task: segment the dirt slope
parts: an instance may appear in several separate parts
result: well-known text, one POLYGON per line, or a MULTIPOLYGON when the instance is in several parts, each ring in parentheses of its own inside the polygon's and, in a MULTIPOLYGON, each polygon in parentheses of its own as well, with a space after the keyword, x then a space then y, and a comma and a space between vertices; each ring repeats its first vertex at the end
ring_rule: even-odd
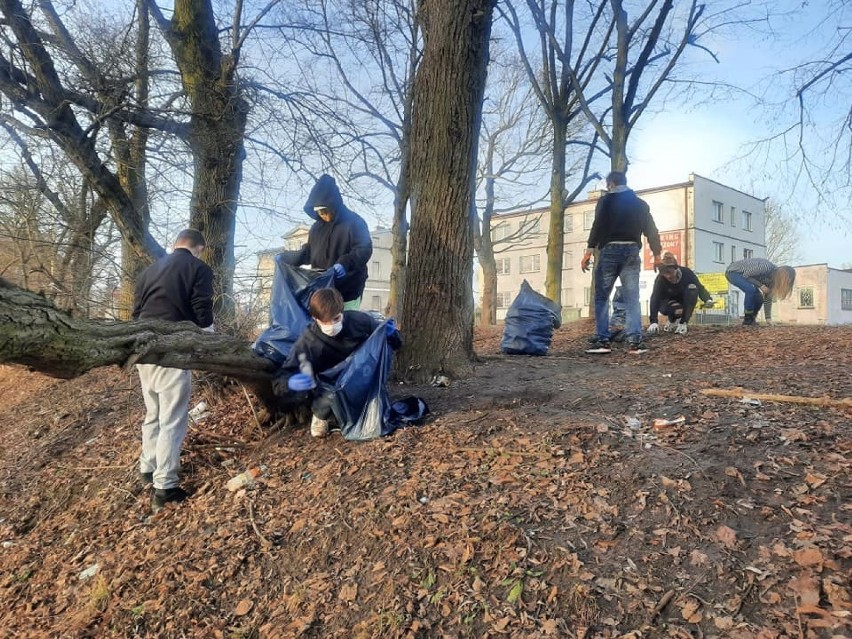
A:
POLYGON ((652 341, 652 352, 639 357, 620 352, 595 358, 581 353, 589 326, 580 322, 559 330, 547 358, 500 356, 498 329, 481 333, 476 344, 484 359, 470 379, 454 381, 449 388, 395 386, 393 395, 421 394, 434 410, 430 422, 380 441, 354 445, 334 437, 312 441, 305 429, 265 432, 254 421, 250 398, 239 385, 222 390, 198 381, 195 399, 209 402, 213 415, 193 427, 184 450, 185 485, 195 493, 189 502, 149 517, 149 494, 137 485, 135 464, 142 407, 136 376, 105 369, 64 383, 12 368, 0 369, 0 637, 625 637, 723 637, 727 638, 846 637, 852 634, 850 473, 852 409, 764 402, 761 406, 703 395, 700 389, 744 387, 754 392, 852 398, 852 328, 696 328, 685 338, 665 335, 652 341), (241 469, 263 465, 266 471, 255 488, 235 495, 224 484, 241 469), (683 423, 654 428, 653 419, 682 417, 683 423), (97 564, 97 573, 80 579, 81 572, 97 564))

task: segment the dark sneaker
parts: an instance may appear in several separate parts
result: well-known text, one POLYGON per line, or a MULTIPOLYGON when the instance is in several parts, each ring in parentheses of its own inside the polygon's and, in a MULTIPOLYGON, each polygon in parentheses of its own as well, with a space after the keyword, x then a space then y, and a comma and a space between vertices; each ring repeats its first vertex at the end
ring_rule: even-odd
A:
POLYGON ((174 488, 162 489, 154 489, 152 500, 152 511, 155 513, 162 509, 168 502, 181 502, 189 497, 189 493, 179 487, 172 487, 174 488))
POLYGON ((628 347, 628 353, 633 354, 639 354, 644 353, 649 351, 648 346, 641 340, 637 342, 631 342, 628 347))
POLYGON ((144 485, 148 485, 153 483, 153 472, 140 472, 139 474, 140 482, 144 485))
POLYGON ((589 348, 587 348, 585 352, 588 354, 607 354, 612 352, 611 343, 608 341, 597 339, 591 343, 589 348))

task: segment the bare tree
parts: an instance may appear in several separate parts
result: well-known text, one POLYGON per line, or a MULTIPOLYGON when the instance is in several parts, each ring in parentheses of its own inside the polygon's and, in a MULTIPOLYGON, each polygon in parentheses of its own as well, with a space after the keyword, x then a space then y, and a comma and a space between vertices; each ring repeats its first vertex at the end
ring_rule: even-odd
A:
POLYGON ((412 94, 415 74, 422 52, 422 44, 415 0, 306 0, 286 31, 288 42, 299 43, 311 57, 306 63, 313 69, 322 69, 325 61, 329 68, 324 72, 305 74, 311 91, 325 103, 334 105, 337 113, 345 113, 337 127, 329 135, 338 139, 333 156, 327 158, 325 168, 340 175, 344 180, 368 182, 391 194, 394 204, 392 227, 393 236, 389 299, 386 314, 395 315, 400 311, 404 289, 408 231, 408 148, 410 143, 412 94))
MULTIPOLYGON (((583 139, 568 140, 568 129, 584 118, 584 110, 580 101, 577 86, 584 90, 591 85, 606 51, 608 30, 601 8, 593 12, 581 29, 577 28, 581 11, 572 0, 564 4, 557 0, 527 0, 523 5, 517 0, 506 0, 498 9, 514 35, 520 56, 532 87, 549 121, 552 138, 551 154, 550 207, 548 231, 545 295, 561 304, 564 245, 564 212, 567 205, 575 199, 596 176, 592 174, 591 165, 597 142, 596 132, 583 139), (568 144, 579 144, 586 149, 584 169, 575 188, 569 192, 566 187, 568 144), (527 22, 526 18, 531 19, 537 42, 527 43, 527 22), (534 46, 541 52, 536 60, 527 51, 534 46)), ((590 88, 586 103, 586 110, 609 90, 606 86, 593 95, 590 88)))
POLYGON ((524 217, 515 232, 497 238, 492 235, 492 219, 503 212, 529 208, 544 201, 546 194, 540 185, 549 162, 548 155, 549 130, 547 121, 525 77, 523 67, 510 57, 499 65, 492 61, 489 73, 488 94, 483 109, 483 120, 479 140, 480 157, 478 170, 479 220, 474 232, 474 246, 483 275, 481 311, 481 325, 486 326, 496 323, 496 305, 497 283, 496 254, 538 236, 541 214, 524 217))
POLYGON ((777 202, 770 200, 765 204, 766 253, 769 260, 776 264, 783 265, 794 265, 800 258, 800 242, 801 238, 796 219, 777 202))
POLYGON ((473 320, 472 280, 475 172, 494 0, 420 0, 419 11, 424 37, 424 51, 415 82, 410 159, 410 174, 412 221, 406 292, 403 304, 402 325, 409 338, 400 355, 400 366, 419 368, 421 377, 441 370, 453 374, 462 374, 469 369, 472 358, 473 320))

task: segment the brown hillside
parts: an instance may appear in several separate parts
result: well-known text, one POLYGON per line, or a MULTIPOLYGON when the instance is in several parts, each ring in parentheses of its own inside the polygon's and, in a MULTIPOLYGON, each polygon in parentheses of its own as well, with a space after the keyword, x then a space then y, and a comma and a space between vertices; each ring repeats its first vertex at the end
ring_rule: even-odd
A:
POLYGON ((547 358, 500 356, 498 328, 478 334, 477 349, 484 356, 473 377, 443 387, 394 386, 393 395, 421 394, 434 411, 428 423, 366 444, 311 439, 305 428, 272 432, 257 426, 248 394, 238 385, 222 390, 198 379, 194 399, 209 402, 213 416, 193 426, 184 449, 184 485, 194 493, 190 500, 149 517, 150 494, 137 484, 136 469, 142 403, 136 376, 107 368, 68 382, 55 381, 17 368, 0 367, 0 637, 323 638, 421 637, 718 638, 848 637, 852 632, 852 481, 852 408, 764 402, 760 405, 701 394, 700 389, 743 387, 753 392, 839 399, 852 397, 852 327, 694 328, 689 335, 656 337, 646 355, 585 356, 582 352, 590 325, 580 322, 559 330, 547 358), (235 473, 264 465, 261 481, 247 492, 229 493, 224 485, 235 473), (654 427, 654 419, 682 417, 682 423, 654 427), (80 579, 81 572, 97 564, 96 575, 80 579))

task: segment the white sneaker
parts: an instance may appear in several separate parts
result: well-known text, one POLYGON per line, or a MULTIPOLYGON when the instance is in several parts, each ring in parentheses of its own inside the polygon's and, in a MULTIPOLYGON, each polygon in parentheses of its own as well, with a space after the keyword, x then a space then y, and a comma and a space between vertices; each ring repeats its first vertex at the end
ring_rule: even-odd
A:
POLYGON ((678 324, 674 332, 679 335, 686 335, 688 332, 688 325, 686 324, 678 324))
POLYGON ((672 332, 676 330, 680 323, 680 319, 677 319, 673 322, 668 322, 663 326, 663 331, 667 332, 672 332))
POLYGON ((329 425, 327 420, 323 420, 313 415, 310 427, 311 436, 319 438, 327 436, 329 432, 329 425))

